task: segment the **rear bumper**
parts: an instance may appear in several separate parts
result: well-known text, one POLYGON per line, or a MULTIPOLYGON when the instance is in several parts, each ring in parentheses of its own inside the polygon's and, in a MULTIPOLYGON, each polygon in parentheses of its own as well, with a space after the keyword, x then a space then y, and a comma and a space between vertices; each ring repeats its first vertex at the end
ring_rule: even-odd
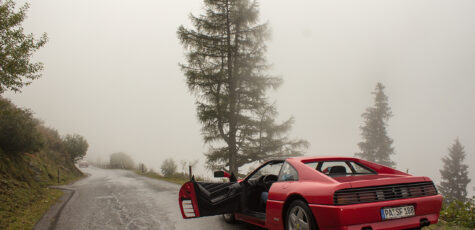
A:
POLYGON ((310 209, 311 209, 319 227, 319 229, 338 230, 349 230, 356 229, 360 230, 365 227, 370 227, 373 229, 402 229, 419 227, 421 220, 426 219, 432 224, 437 223, 442 204, 442 196, 436 195, 437 196, 432 196, 406 199, 368 203, 338 206, 330 205, 325 205, 309 204, 310 209), (385 207, 392 207, 403 206, 406 205, 414 205, 415 209, 415 216, 392 220, 382 220, 381 213, 381 209, 385 207))

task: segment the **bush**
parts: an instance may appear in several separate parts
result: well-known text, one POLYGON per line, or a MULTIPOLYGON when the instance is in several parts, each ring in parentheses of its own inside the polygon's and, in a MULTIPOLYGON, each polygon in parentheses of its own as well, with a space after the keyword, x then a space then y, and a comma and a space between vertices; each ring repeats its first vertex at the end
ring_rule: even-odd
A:
POLYGON ((125 153, 121 152, 117 152, 119 153, 113 153, 110 157, 110 168, 123 169, 128 169, 132 170, 135 168, 135 164, 131 157, 125 153))
POLYGON ((44 142, 45 148, 57 152, 63 153, 64 151, 63 141, 60 135, 56 129, 51 128, 40 125, 38 128, 39 132, 40 132, 44 142))
POLYGON ((43 147, 43 143, 41 135, 38 130, 39 122, 33 118, 32 114, 29 110, 18 108, 6 99, 0 98, 0 147, 5 153, 14 155, 27 152, 37 152, 43 147))
POLYGON ((459 225, 470 228, 475 228, 475 197, 467 202, 458 201, 454 201, 450 203, 444 207, 440 214, 440 218, 449 223, 459 225))
POLYGON ((161 171, 164 176, 171 176, 175 174, 177 169, 177 165, 173 159, 172 158, 168 158, 162 163, 161 167, 161 171))
POLYGON ((71 135, 67 134, 63 140, 63 146, 65 151, 69 154, 71 158, 75 163, 83 158, 86 154, 89 146, 85 138, 80 135, 76 134, 71 135))

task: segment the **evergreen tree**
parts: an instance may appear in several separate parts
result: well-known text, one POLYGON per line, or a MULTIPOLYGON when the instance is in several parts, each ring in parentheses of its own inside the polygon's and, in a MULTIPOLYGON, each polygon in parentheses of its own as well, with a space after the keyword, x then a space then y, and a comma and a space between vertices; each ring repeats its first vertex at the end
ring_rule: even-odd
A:
POLYGON ((374 102, 375 102, 374 106, 367 108, 365 112, 362 115, 365 124, 361 127, 363 141, 357 144, 362 152, 354 154, 358 157, 380 164, 390 167, 395 167, 396 163, 390 159, 390 155, 394 154, 394 150, 392 146, 393 140, 388 137, 386 129, 388 119, 393 116, 388 103, 388 98, 384 92, 384 85, 380 83, 377 83, 375 90, 372 94, 375 96, 374 102))
POLYGON ((41 76, 40 72, 43 68, 43 64, 31 62, 30 59, 33 54, 47 42, 47 37, 44 33, 40 39, 35 39, 32 34, 25 34, 21 24, 26 17, 26 12, 29 6, 27 3, 17 11, 19 12, 15 12, 15 3, 11 0, 7 0, 5 1, 0 1, 0 94, 7 90, 12 90, 16 92, 20 91, 20 88, 31 83, 31 80, 37 79, 41 76))
POLYGON ((230 172, 237 173, 240 166, 250 162, 263 160, 273 155, 298 155, 301 151, 292 151, 306 147, 307 142, 300 140, 290 140, 282 136, 291 129, 292 118, 282 124, 275 124, 275 106, 269 103, 266 94, 267 89, 276 88, 282 83, 280 78, 270 76, 265 72, 268 68, 264 55, 266 50, 265 41, 269 34, 267 24, 258 24, 258 5, 256 1, 246 0, 204 0, 205 13, 197 17, 190 15, 193 28, 189 29, 182 26, 178 29, 178 36, 186 51, 187 64, 180 65, 186 77, 189 89, 196 97, 197 111, 198 117, 202 124, 202 133, 205 142, 211 147, 206 155, 209 168, 220 168, 227 167, 230 172))
POLYGON ((463 164, 465 157, 465 153, 464 148, 461 144, 457 138, 454 144, 448 149, 450 154, 442 159, 444 165, 442 170, 440 170, 441 175, 442 179, 438 187, 446 202, 451 202, 456 200, 461 201, 465 201, 467 197, 467 186, 471 180, 468 176, 468 165, 463 164))

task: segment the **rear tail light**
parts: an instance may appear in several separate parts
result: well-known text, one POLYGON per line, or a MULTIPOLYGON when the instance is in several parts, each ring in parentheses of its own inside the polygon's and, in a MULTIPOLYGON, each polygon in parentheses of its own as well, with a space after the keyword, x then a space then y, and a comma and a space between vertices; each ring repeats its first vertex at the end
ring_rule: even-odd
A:
POLYGON ((184 212, 185 217, 189 218, 194 217, 196 216, 194 208, 191 200, 182 200, 183 214, 184 212))
POLYGON ((379 201, 400 199, 416 197, 428 196, 437 195, 437 190, 432 182, 419 182, 415 183, 399 184, 380 186, 345 189, 336 191, 334 195, 334 203, 337 205, 342 205, 375 202, 379 201))

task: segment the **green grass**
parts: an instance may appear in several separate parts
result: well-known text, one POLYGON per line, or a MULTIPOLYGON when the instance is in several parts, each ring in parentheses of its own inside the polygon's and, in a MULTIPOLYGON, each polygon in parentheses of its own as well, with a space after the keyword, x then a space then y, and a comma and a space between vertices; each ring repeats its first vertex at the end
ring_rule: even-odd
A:
POLYGON ((428 227, 427 227, 423 229, 434 230, 470 230, 470 228, 465 228, 467 227, 460 226, 445 222, 445 221, 439 219, 439 223, 438 223, 435 225, 431 225, 428 227))
POLYGON ((175 175, 170 177, 166 177, 154 172, 149 172, 143 173, 139 171, 136 171, 137 174, 140 175, 152 178, 166 181, 177 184, 181 185, 190 180, 185 178, 183 175, 175 175))
POLYGON ((59 164, 61 175, 60 184, 67 184, 83 176, 74 166, 61 164, 54 161, 54 153, 44 153, 26 154, 14 157, 3 154, 0 150, 0 229, 31 229, 42 216, 56 201, 62 195, 62 191, 47 188, 47 186, 53 185, 57 185, 57 172, 59 164))
POLYGON ((40 219, 43 215, 52 205, 56 203, 59 198, 63 195, 63 191, 54 189, 49 189, 41 189, 44 191, 37 194, 34 201, 27 206, 15 210, 15 211, 9 219, 10 220, 6 229, 32 229, 34 226, 40 219))

